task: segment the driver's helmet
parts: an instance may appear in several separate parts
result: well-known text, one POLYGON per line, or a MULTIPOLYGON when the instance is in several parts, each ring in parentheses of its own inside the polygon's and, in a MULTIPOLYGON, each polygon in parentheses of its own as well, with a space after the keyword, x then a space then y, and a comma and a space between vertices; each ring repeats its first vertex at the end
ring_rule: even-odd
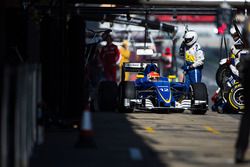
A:
POLYGON ((150 72, 147 76, 148 80, 151 81, 158 81, 160 77, 159 73, 158 73, 154 71, 150 72))
POLYGON ((152 63, 150 65, 149 63, 146 67, 144 73, 146 77, 150 72, 155 72, 159 73, 159 69, 156 64, 152 63))

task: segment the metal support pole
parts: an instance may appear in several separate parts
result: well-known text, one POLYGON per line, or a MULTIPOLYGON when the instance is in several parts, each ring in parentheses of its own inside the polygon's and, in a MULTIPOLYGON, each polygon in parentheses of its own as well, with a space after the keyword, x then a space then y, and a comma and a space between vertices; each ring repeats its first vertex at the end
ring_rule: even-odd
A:
POLYGON ((4 70, 3 79, 3 91, 1 105, 1 122, 0 120, 1 126, 1 140, 0 138, 1 144, 1 162, 0 160, 1 167, 7 167, 8 165, 8 138, 7 140, 8 134, 8 114, 9 108, 8 103, 9 105, 10 86, 10 70, 7 66, 4 70))
POLYGON ((221 36, 220 51, 220 57, 219 62, 222 58, 222 54, 223 46, 223 42, 224 36, 223 38, 224 34, 223 33, 223 36, 221 36))
POLYGON ((223 39, 224 37, 224 44, 226 56, 228 57, 228 56, 227 43, 225 35, 224 35, 223 39))
POLYGON ((147 38, 148 34, 148 28, 147 24, 148 18, 148 12, 146 12, 145 17, 145 21, 146 21, 145 25, 145 29, 144 40, 144 49, 146 49, 147 38))
POLYGON ((43 116, 43 110, 44 108, 42 102, 43 104, 42 97, 42 76, 41 72, 42 70, 40 64, 37 68, 37 90, 36 88, 37 94, 37 102, 40 103, 41 106, 39 107, 37 107, 36 114, 36 120, 37 118, 36 127, 36 132, 37 130, 36 136, 37 134, 36 138, 36 140, 37 138, 36 143, 39 145, 43 143, 44 139, 44 133, 43 116))
POLYGON ((20 70, 18 70, 17 75, 17 83, 18 83, 16 87, 17 91, 16 90, 17 101, 16 99, 15 118, 15 142, 14 140, 15 148, 15 167, 20 167, 21 161, 21 137, 21 132, 20 128, 21 124, 21 115, 20 111, 21 105, 21 91, 20 86, 21 88, 23 84, 20 77, 21 77, 22 74, 20 70))
POLYGON ((32 95, 33 93, 32 98, 32 105, 31 122, 31 143, 32 141, 31 151, 33 150, 33 146, 35 145, 37 138, 36 123, 37 125, 36 120, 37 104, 38 100, 37 91, 38 93, 37 89, 40 89, 36 86, 38 85, 37 82, 38 82, 37 78, 38 72, 38 68, 36 64, 34 66, 33 64, 32 71, 32 95))
POLYGON ((173 59, 172 63, 172 67, 176 67, 175 68, 174 72, 177 77, 178 73, 177 61, 176 52, 176 43, 178 39, 179 38, 175 38, 171 41, 173 42, 172 51, 172 55, 173 59))

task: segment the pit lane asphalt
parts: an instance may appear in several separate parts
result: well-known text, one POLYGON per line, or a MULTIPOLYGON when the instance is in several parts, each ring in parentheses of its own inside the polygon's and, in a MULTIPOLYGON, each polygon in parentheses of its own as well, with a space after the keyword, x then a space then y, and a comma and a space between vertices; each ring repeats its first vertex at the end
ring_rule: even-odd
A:
MULTIPOLYGON (((46 135, 46 139, 44 144, 36 148, 30 162, 31 167, 85 167, 141 167, 223 167, 236 166, 233 161, 234 151, 234 146, 237 136, 239 120, 242 115, 234 114, 220 114, 208 111, 206 115, 192 115, 188 110, 183 113, 177 113, 165 114, 142 112, 144 113, 129 113, 125 114, 116 112, 93 112, 92 115, 94 136, 92 137, 97 147, 91 148, 79 148, 75 147, 79 134, 78 130, 68 129, 59 129, 49 131, 46 135)), ((250 160, 250 150, 247 154, 247 159, 250 160)), ((243 165, 250 166, 250 163, 243 165)))

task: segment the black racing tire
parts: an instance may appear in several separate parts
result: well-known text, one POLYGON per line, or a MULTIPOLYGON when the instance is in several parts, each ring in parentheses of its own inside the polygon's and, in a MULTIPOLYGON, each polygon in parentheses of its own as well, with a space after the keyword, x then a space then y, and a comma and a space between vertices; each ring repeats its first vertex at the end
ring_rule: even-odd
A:
POLYGON ((128 108, 124 106, 124 99, 126 98, 131 99, 135 99, 136 97, 136 90, 135 86, 134 81, 122 81, 119 86, 119 112, 125 113, 132 112, 133 112, 133 108, 130 107, 128 108))
POLYGON ((203 83, 194 83, 196 84, 192 84, 190 85, 191 99, 191 105, 192 109, 191 110, 192 114, 196 114, 203 115, 207 112, 208 108, 208 97, 207 88, 205 84, 203 83), (200 106, 199 104, 199 106, 195 106, 194 103, 195 100, 199 100, 206 101, 206 104, 200 106))
POLYGON ((226 85, 227 78, 228 78, 233 75, 232 74, 232 73, 228 65, 226 64, 222 64, 224 65, 220 65, 216 72, 216 81, 217 85, 221 88, 224 88, 225 83, 226 85))
POLYGON ((229 108, 230 109, 235 112, 244 112, 245 105, 244 100, 244 95, 243 97, 244 91, 244 90, 243 86, 239 83, 237 84, 236 84, 230 89, 228 94, 226 98, 227 100, 227 104, 229 108))
POLYGON ((117 96, 118 98, 118 87, 116 83, 117 82, 111 81, 101 81, 98 88, 98 102, 99 110, 102 111, 115 111, 117 107, 118 103, 117 96))

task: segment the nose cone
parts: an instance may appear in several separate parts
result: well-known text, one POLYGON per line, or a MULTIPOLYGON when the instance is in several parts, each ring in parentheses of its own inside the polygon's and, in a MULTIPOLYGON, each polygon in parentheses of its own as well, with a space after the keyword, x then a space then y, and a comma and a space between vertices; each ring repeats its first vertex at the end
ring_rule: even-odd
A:
POLYGON ((170 106, 171 100, 171 95, 170 86, 169 82, 163 82, 162 84, 158 83, 159 85, 157 87, 158 98, 159 104, 166 106, 170 106))

